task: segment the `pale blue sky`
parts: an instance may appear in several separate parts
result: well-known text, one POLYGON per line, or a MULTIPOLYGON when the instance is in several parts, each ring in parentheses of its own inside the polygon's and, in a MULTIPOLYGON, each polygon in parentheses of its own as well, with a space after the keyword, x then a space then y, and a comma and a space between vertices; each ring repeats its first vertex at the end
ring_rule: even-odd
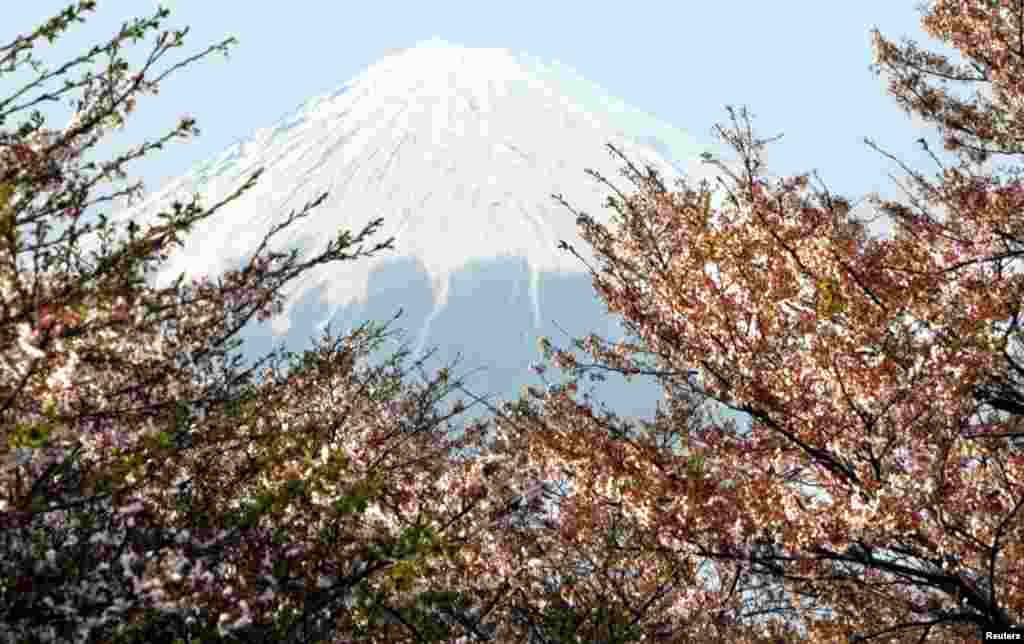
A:
MULTIPOLYGON (((938 45, 923 33, 914 3, 896 0, 755 2, 749 1, 596 3, 592 1, 424 2, 378 0, 357 3, 298 0, 287 2, 243 2, 236 0, 170 0, 162 3, 172 11, 164 27, 192 26, 184 48, 173 61, 232 35, 240 39, 229 60, 213 56, 176 73, 162 85, 160 96, 145 98, 114 149, 168 132, 184 112, 196 117, 203 134, 196 140, 179 142, 128 168, 130 178, 143 178, 149 191, 258 128, 267 126, 308 98, 333 89, 388 52, 434 36, 468 46, 497 46, 560 61, 630 104, 688 132, 700 142, 712 142, 710 127, 727 119, 724 104, 748 105, 758 118, 754 122, 761 136, 786 135, 769 150, 770 169, 774 175, 817 169, 831 189, 855 198, 874 189, 893 198, 899 193, 885 174, 899 169, 860 142, 867 135, 917 169, 933 170, 915 140, 925 133, 884 94, 885 81, 871 73, 870 29, 874 26, 894 40, 905 35, 933 49, 938 45)), ((99 0, 98 11, 59 42, 38 54, 55 65, 114 33, 122 21, 152 13, 157 4, 148 0, 99 0)), ((5 2, 1 40, 6 43, 66 6, 66 1, 5 2)), ((138 66, 150 45, 128 49, 129 61, 138 66)), ((10 76, 0 80, 5 97, 13 87, 10 76)))

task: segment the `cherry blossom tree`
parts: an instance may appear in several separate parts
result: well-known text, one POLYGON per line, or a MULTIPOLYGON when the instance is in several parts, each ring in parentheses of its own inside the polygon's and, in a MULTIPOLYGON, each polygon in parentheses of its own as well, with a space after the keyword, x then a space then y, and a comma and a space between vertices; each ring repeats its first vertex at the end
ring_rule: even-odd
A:
MULTIPOLYGON (((1014 169, 985 166, 992 157, 1020 154, 1017 117, 1024 88, 1024 3, 938 0, 925 8, 922 24, 929 34, 958 49, 966 62, 958 65, 909 43, 898 46, 873 33, 877 70, 890 78, 889 91, 908 111, 936 125, 959 164, 953 168, 932 154, 939 171, 934 180, 907 168, 910 206, 872 196, 868 203, 893 221, 892 237, 871 235, 849 201, 803 175, 769 181, 763 151, 772 140, 755 137, 747 110, 729 110, 733 126, 717 130, 740 156, 733 166, 708 156, 721 171, 717 185, 681 183, 671 192, 653 169, 638 169, 613 148, 636 192, 625 195, 604 178, 616 216, 608 227, 570 208, 599 264, 591 267, 596 291, 627 327, 629 339, 613 344, 591 336, 575 343, 595 361, 585 365, 571 350, 544 347, 567 380, 529 395, 499 421, 546 480, 572 483, 559 505, 540 570, 589 540, 606 539, 594 563, 618 551, 634 585, 589 568, 595 593, 571 614, 593 614, 601 596, 618 597, 651 641, 689 641, 720 637, 733 641, 977 641, 985 631, 1002 632, 1024 621, 1024 472, 1020 335, 1020 182, 1014 169), (608 369, 631 375, 651 374, 664 385, 666 402, 652 422, 632 423, 609 417, 578 393, 586 374, 608 369), (703 415, 706 400, 750 419, 749 430, 703 415), (658 588, 666 605, 657 621, 637 612, 658 588), (958 98, 944 86, 949 80, 984 87, 969 99, 958 98)), ((535 603, 536 625, 544 622, 546 596, 535 603)), ((563 599, 578 584, 556 584, 563 599)))
POLYGON ((29 64, 40 76, 0 103, 0 126, 27 109, 81 91, 69 125, 52 131, 37 110, 13 130, 0 131, 0 575, 0 641, 150 642, 167 641, 407 641, 412 635, 435 638, 472 637, 478 627, 464 620, 446 623, 438 614, 460 615, 446 589, 471 589, 467 571, 486 581, 500 575, 505 558, 489 531, 516 512, 529 480, 507 466, 500 485, 488 485, 488 472, 510 455, 481 449, 486 422, 458 422, 468 407, 445 400, 460 381, 444 369, 430 376, 403 351, 372 367, 366 358, 389 336, 388 325, 364 325, 339 338, 327 333, 314 348, 299 355, 278 350, 241 370, 234 335, 254 316, 264 320, 281 309, 280 289, 303 272, 325 262, 355 260, 390 248, 391 240, 363 248, 381 222, 373 221, 355 237, 343 230, 322 253, 305 262, 271 249, 272 237, 321 203, 326 194, 272 228, 240 269, 159 289, 146 285, 145 275, 163 262, 189 228, 240 195, 258 179, 257 171, 229 199, 205 208, 199 196, 160 215, 160 222, 143 227, 131 221, 121 230, 100 213, 98 225, 81 220, 89 209, 141 194, 141 184, 96 196, 102 184, 126 177, 123 166, 177 138, 199 133, 192 118, 184 117, 173 132, 104 164, 83 163, 82 154, 125 121, 140 95, 153 94, 165 76, 215 51, 227 52, 232 38, 157 72, 154 65, 182 43, 187 30, 160 33, 154 49, 136 72, 118 55, 123 44, 144 39, 169 12, 126 24, 112 40, 51 72, 32 56, 33 46, 56 39, 96 5, 85 0, 0 49, 0 69, 6 73, 29 64), (111 57, 106 69, 50 91, 44 85, 104 55, 111 57), (88 257, 78 242, 89 234, 100 242, 88 257))

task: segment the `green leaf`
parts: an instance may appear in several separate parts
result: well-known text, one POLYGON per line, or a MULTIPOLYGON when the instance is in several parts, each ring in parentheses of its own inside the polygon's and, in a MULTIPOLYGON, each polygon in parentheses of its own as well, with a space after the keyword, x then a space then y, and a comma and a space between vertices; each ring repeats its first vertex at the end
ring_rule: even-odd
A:
POLYGON ((15 191, 14 185, 10 183, 2 183, 0 186, 0 211, 4 210, 9 203, 15 191))
POLYGON ((343 497, 335 502, 334 506, 337 512, 344 515, 351 514, 363 514, 368 507, 368 499, 366 495, 360 492, 354 492, 353 494, 343 497))
POLYGON ((288 564, 286 560, 282 559, 276 559, 273 565, 273 575, 278 578, 285 577, 287 573, 288 569, 288 564))
POLYGON ((293 479, 286 482, 286 490, 289 496, 300 496, 304 493, 305 484, 303 480, 293 479))
POLYGON ((8 446, 12 448, 22 447, 33 448, 47 447, 48 440, 54 429, 54 423, 48 422, 36 423, 17 425, 15 431, 10 434, 8 438, 8 446))
POLYGON ((353 502, 351 498, 347 497, 336 500, 334 504, 335 511, 343 515, 351 513, 353 508, 353 502))

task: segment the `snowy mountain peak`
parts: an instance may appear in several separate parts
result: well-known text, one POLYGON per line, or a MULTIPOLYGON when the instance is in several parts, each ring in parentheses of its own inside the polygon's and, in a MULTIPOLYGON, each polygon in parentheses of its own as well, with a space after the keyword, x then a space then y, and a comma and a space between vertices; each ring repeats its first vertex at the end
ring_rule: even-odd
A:
POLYGON ((466 49, 461 45, 449 41, 437 35, 435 35, 430 38, 417 42, 412 49, 440 48, 453 49, 466 49))
MULTIPOLYGON (((318 267, 290 285, 284 313, 271 321, 275 335, 287 334, 295 320, 298 302, 318 292, 323 323, 342 309, 367 302, 370 277, 396 261, 413 261, 426 275, 433 300, 419 333, 420 348, 453 294, 452 275, 484 262, 524 262, 528 277, 500 287, 525 290, 534 332, 546 321, 539 294, 541 275, 580 274, 586 269, 573 257, 557 250, 558 240, 566 240, 587 257, 586 244, 577 236, 574 217, 551 199, 551 193, 563 193, 570 204, 605 222, 607 190, 583 173, 589 167, 626 187, 604 145, 612 141, 634 161, 658 166, 669 181, 684 167, 692 174, 707 173, 697 164, 701 150, 685 134, 618 100, 564 66, 500 49, 466 48, 435 37, 380 60, 333 92, 308 100, 276 123, 231 146, 121 216, 150 221, 175 198, 185 200, 198 191, 209 205, 231 193, 258 166, 267 170, 254 188, 198 226, 156 281, 167 285, 183 270, 190 278, 239 266, 270 227, 326 190, 331 195, 311 216, 287 228, 276 249, 302 248, 302 258, 320 252, 341 227, 356 231, 376 216, 385 219, 379 239, 395 235, 397 252, 362 261, 318 267)), ((303 341, 316 331, 303 329, 303 341)))

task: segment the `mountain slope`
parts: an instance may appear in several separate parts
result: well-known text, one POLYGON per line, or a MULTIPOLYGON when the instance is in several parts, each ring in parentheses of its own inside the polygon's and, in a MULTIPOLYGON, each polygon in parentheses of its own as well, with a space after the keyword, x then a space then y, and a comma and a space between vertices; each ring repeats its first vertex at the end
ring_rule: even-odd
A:
MULTIPOLYGON (((611 141, 633 161, 658 166, 669 183, 684 170, 695 176, 708 171, 697 163, 702 150, 688 136, 624 104, 563 66, 498 49, 468 49, 435 38, 382 59, 332 93, 310 99, 277 123, 230 147, 118 217, 149 221, 172 201, 200 192, 208 205, 233 192, 244 178, 261 165, 266 171, 253 189, 198 226, 155 281, 167 285, 182 271, 192 278, 237 266, 272 226, 326 190, 331 195, 312 215, 285 230, 278 249, 301 248, 303 257, 322 250, 341 227, 356 231, 372 218, 385 218, 379 239, 394 235, 396 251, 368 260, 316 268, 289 286, 285 311, 268 325, 251 325, 243 333, 245 355, 265 354, 274 340, 284 339, 291 350, 302 350, 329 319, 336 333, 365 319, 387 320, 400 306, 407 312, 401 321, 417 351, 438 344, 440 361, 462 353, 464 368, 484 367, 474 389, 512 396, 531 376, 526 365, 537 357, 536 336, 549 335, 562 345, 567 339, 554 323, 576 336, 591 332, 621 338, 621 332, 594 295, 584 265, 555 247, 563 238, 590 260, 589 251, 576 232, 574 217, 549 197, 560 192, 574 207, 607 222, 606 190, 583 172, 591 167, 625 189, 629 184, 618 175, 619 165, 602 146, 611 141)), ((657 393, 652 387, 641 393, 634 388, 620 396, 623 413, 650 412, 657 393)))

